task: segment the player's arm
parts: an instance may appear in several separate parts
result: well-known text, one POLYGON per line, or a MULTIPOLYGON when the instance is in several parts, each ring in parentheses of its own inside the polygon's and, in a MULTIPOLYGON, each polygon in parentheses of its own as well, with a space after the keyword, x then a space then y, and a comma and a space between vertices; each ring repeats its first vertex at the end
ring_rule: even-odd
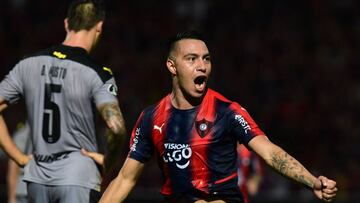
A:
POLYGON ((104 166, 104 155, 100 153, 87 151, 86 149, 82 148, 81 151, 82 154, 92 159, 98 164, 102 166, 104 166))
POLYGON ((278 146, 269 141, 266 136, 257 136, 251 140, 248 144, 257 154, 265 160, 265 162, 281 174, 296 181, 305 185, 313 190, 315 194, 318 198, 328 202, 334 199, 337 191, 336 182, 325 177, 321 176, 317 178, 312 175, 303 165, 278 146))
POLYGON ((0 97, 0 113, 1 113, 8 107, 8 103, 7 103, 5 99, 4 101, 4 99, 0 97))
POLYGON ((99 112, 102 116, 111 132, 110 131, 107 135, 108 153, 106 154, 104 164, 106 165, 107 171, 111 170, 113 166, 108 164, 115 164, 121 150, 121 147, 125 139, 126 135, 126 129, 124 119, 121 111, 119 106, 117 102, 113 102, 111 103, 106 103, 99 106, 98 107, 99 112))
POLYGON ((20 166, 22 167, 26 165, 30 159, 30 156, 26 155, 19 150, 13 141, 10 135, 5 121, 2 115, 2 111, 6 109, 8 105, 6 101, 2 98, 0 98, 0 146, 6 154, 20 166))
POLYGON ((111 102, 113 103, 108 103, 100 105, 98 108, 98 109, 101 114, 107 125, 115 136, 114 136, 110 138, 114 138, 120 135, 125 135, 126 133, 125 123, 119 106, 117 102, 111 102))
POLYGON ((8 203, 15 203, 16 201, 16 189, 19 176, 20 169, 19 167, 13 160, 9 159, 8 163, 7 180, 7 187, 8 203))
POLYGON ((99 203, 116 203, 123 202, 126 198, 136 183, 144 167, 144 164, 136 160, 129 158, 127 158, 123 166, 115 179, 113 180, 105 191, 99 203))

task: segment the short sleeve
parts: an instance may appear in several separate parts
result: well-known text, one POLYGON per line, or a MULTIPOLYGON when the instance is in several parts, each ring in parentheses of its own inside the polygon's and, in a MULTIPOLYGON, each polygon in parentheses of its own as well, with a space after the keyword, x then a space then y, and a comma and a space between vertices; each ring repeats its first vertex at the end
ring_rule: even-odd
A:
POLYGON ((151 159, 151 157, 154 151, 154 145, 152 141, 151 134, 151 114, 143 112, 142 112, 132 132, 130 142, 130 150, 128 156, 128 157, 136 160, 140 162, 144 163, 151 159))
POLYGON ((117 96, 118 90, 114 77, 111 77, 105 81, 104 81, 97 75, 92 81, 92 94, 94 99, 94 103, 97 105, 102 105, 100 104, 108 103, 117 102, 117 96))
POLYGON ((23 87, 21 77, 21 62, 19 62, 0 83, 0 96, 11 104, 16 103, 20 98, 23 93, 23 87))
POLYGON ((245 144, 247 146, 248 142, 255 137, 261 135, 265 135, 264 132, 260 129, 256 123, 252 118, 245 108, 241 107, 240 105, 236 103, 232 103, 230 106, 230 111, 228 114, 228 120, 231 133, 235 136, 239 143, 245 144))

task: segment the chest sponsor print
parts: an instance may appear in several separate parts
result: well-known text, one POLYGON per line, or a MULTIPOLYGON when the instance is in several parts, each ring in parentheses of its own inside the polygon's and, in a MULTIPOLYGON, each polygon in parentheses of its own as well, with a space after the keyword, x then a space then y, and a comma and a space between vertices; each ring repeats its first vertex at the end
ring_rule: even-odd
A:
POLYGON ((192 155, 192 150, 189 144, 166 143, 165 143, 164 144, 165 152, 163 156, 163 159, 165 163, 171 164, 175 163, 176 167, 180 169, 184 169, 188 167, 190 163, 190 158, 192 155))

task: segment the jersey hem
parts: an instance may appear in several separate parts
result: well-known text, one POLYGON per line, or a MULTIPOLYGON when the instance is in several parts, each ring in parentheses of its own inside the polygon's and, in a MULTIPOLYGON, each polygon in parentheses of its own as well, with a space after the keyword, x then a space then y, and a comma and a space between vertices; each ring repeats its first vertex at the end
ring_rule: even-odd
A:
POLYGON ((23 180, 26 182, 33 182, 39 184, 54 186, 64 186, 66 185, 79 186, 95 190, 99 192, 100 192, 100 182, 98 185, 90 184, 76 183, 72 182, 68 182, 50 181, 43 181, 38 179, 30 178, 24 178, 23 180))

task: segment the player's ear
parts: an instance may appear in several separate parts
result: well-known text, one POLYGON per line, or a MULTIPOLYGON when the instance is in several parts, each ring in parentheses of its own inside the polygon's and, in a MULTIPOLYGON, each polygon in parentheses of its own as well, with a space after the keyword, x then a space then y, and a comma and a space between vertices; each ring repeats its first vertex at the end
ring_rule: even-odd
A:
POLYGON ((99 21, 96 25, 95 28, 97 33, 101 34, 102 31, 103 21, 99 21))
POLYGON ((64 27, 67 33, 68 32, 69 32, 68 24, 68 20, 66 17, 64 20, 64 27))
POLYGON ((175 61, 169 57, 168 56, 166 64, 168 69, 171 73, 172 75, 176 75, 177 70, 176 72, 176 70, 175 61))

